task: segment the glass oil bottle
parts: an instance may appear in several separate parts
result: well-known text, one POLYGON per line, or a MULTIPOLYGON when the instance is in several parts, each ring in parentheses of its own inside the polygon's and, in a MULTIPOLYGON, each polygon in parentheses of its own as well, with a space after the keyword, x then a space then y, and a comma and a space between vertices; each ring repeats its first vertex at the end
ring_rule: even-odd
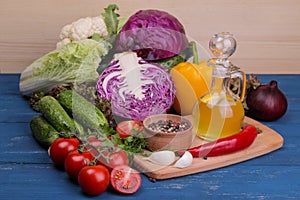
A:
POLYGON ((232 34, 224 31, 213 36, 209 43, 209 47, 212 53, 216 57, 207 61, 207 65, 213 68, 212 73, 212 80, 209 92, 198 100, 195 105, 192 113, 194 125, 194 130, 199 137, 205 140, 211 141, 230 136, 239 132, 242 126, 244 117, 244 109, 242 103, 245 94, 246 84, 246 79, 245 74, 232 64, 228 59, 236 50, 236 41, 232 34), (237 94, 233 93, 230 89, 230 79, 238 79, 239 87, 237 94))

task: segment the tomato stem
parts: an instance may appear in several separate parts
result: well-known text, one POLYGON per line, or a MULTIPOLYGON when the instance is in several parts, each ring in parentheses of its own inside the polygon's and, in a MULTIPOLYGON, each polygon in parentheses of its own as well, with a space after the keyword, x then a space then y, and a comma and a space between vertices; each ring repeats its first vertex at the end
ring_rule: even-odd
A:
POLYGON ((80 141, 83 141, 83 145, 94 157, 94 160, 90 163, 94 163, 91 165, 94 165, 100 157, 104 158, 108 163, 109 161, 109 157, 104 155, 101 150, 96 147, 91 143, 89 141, 85 140, 84 141, 82 140, 80 141), (93 155, 94 153, 91 151, 96 151, 97 155, 93 155))

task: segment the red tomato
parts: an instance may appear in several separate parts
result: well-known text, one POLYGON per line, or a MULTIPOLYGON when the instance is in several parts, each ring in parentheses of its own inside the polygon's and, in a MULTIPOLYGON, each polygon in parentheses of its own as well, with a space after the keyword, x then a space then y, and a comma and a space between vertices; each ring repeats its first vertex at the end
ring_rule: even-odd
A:
POLYGON ((131 135, 131 131, 134 130, 141 132, 143 129, 143 123, 141 121, 135 120, 131 120, 127 121, 123 121, 118 124, 116 128, 116 130, 120 135, 121 138, 125 138, 131 135))
POLYGON ((128 166, 118 166, 112 170, 110 177, 110 181, 113 188, 117 191, 124 194, 132 194, 134 193, 140 188, 142 181, 140 174, 135 170, 131 168, 128 166))
POLYGON ((81 169, 78 176, 78 182, 84 192, 90 195, 98 195, 104 192, 108 188, 110 179, 109 174, 109 172, 106 167, 105 167, 101 165, 97 165, 93 166, 86 166, 81 169))
POLYGON ((99 140, 96 136, 90 136, 87 138, 87 142, 89 142, 85 144, 85 148, 84 146, 85 151, 89 151, 92 155, 96 157, 98 154, 97 150, 96 150, 97 148, 100 152, 102 148, 103 150, 102 143, 106 143, 108 139, 109 140, 111 140, 111 136, 107 137, 107 139, 107 140, 99 140))
POLYGON ((97 148, 100 148, 101 146, 102 141, 97 138, 98 137, 91 135, 93 136, 89 136, 87 139, 88 142, 92 145, 97 148))
POLYGON ((80 170, 84 167, 90 164, 91 162, 94 158, 89 152, 83 152, 81 153, 77 150, 73 150, 75 151, 70 152, 67 156, 64 163, 64 167, 68 175, 71 179, 71 180, 76 181, 78 180, 78 175, 80 170))
POLYGON ((80 143, 78 139, 74 138, 58 138, 51 144, 50 149, 50 157, 52 160, 55 166, 59 167, 60 168, 64 168, 65 157, 66 158, 68 154, 68 153, 74 150, 78 149, 78 147, 80 143))
POLYGON ((129 165, 129 160, 127 155, 125 151, 121 150, 120 150, 116 152, 108 155, 109 161, 105 160, 102 156, 98 161, 97 164, 101 164, 106 166, 109 170, 110 171, 114 168, 121 165, 129 165))
POLYGON ((102 141, 99 140, 99 138, 98 140, 96 136, 90 136, 87 138, 87 142, 90 144, 86 144, 84 149, 87 151, 89 151, 93 156, 97 156, 98 154, 96 149, 99 149, 101 146, 102 141))

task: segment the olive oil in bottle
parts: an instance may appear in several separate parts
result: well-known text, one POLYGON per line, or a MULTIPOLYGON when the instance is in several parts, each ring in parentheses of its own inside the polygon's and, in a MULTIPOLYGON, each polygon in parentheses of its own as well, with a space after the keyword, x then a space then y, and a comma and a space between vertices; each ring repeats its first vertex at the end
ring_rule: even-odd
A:
POLYGON ((239 71, 229 62, 227 58, 234 53, 236 46, 236 42, 232 35, 226 32, 217 34, 210 40, 210 48, 212 52, 218 58, 214 58, 208 61, 208 65, 213 68, 212 75, 212 81, 210 89, 208 93, 200 98, 194 106, 192 115, 193 117, 194 130, 199 137, 205 140, 209 140, 210 141, 229 136, 238 133, 241 129, 244 117, 244 109, 241 101, 245 92, 246 80, 244 72, 239 71), (229 82, 231 78, 236 78, 240 79, 240 87, 237 95, 232 93, 229 88, 229 82))

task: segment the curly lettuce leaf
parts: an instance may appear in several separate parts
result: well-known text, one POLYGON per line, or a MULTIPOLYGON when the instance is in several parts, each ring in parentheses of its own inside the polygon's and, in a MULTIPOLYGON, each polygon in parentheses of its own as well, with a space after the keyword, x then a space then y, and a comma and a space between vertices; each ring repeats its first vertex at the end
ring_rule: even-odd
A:
POLYGON ((119 9, 117 5, 116 4, 112 4, 108 6, 108 7, 104 9, 105 11, 102 15, 104 19, 104 21, 106 25, 109 36, 111 36, 117 34, 118 28, 118 17, 121 16, 114 11, 119 9))

